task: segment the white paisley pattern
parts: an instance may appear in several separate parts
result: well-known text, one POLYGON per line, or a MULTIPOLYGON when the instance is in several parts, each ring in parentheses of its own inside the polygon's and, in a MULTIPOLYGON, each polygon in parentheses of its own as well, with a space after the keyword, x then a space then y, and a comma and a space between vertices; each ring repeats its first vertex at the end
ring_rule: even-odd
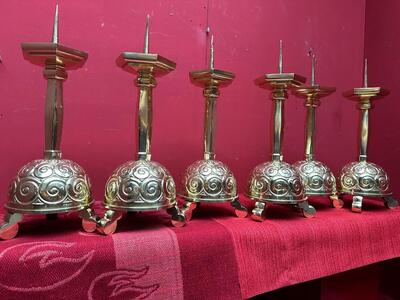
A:
POLYGON ((38 242, 32 242, 16 244, 6 248, 0 252, 0 287, 11 291, 28 293, 49 291, 61 287, 80 275, 91 261, 96 250, 91 250, 84 253, 76 253, 76 242, 48 241, 40 241, 38 242), (7 269, 12 261, 13 266, 12 271, 21 275, 18 281, 13 276, 9 276, 10 269, 7 269))
POLYGON ((47 212, 60 211, 67 211, 71 209, 88 207, 91 203, 91 199, 90 182, 85 172, 79 165, 72 161, 60 159, 53 159, 49 160, 34 160, 21 168, 11 183, 9 189, 9 201, 6 206, 8 210, 16 212, 35 211, 47 212))
POLYGON ((183 177, 183 181, 184 191, 182 196, 189 199, 206 201, 227 200, 234 200, 237 196, 237 187, 236 180, 233 174, 226 165, 219 161, 213 160, 202 160, 194 163, 188 167, 183 177))
POLYGON ((116 298, 114 299, 145 299, 150 297, 160 288, 160 284, 156 283, 152 284, 141 284, 140 282, 143 277, 147 275, 150 267, 146 266, 145 267, 136 269, 121 269, 103 273, 97 276, 92 282, 88 290, 88 299, 91 300, 116 298))
POLYGON ((130 208, 148 210, 170 207, 174 205, 176 200, 176 190, 174 180, 168 171, 160 164, 150 161, 141 160, 137 161, 129 161, 117 168, 107 181, 105 193, 105 200, 104 204, 109 208, 130 208))

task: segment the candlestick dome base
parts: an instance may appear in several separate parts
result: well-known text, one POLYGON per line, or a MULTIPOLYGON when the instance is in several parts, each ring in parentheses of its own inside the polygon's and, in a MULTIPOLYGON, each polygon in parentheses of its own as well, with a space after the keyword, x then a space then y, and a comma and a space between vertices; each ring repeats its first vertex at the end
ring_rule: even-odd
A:
POLYGON ((343 208, 343 201, 338 198, 336 186, 336 181, 335 177, 329 168, 323 163, 319 161, 311 160, 303 160, 295 163, 293 166, 296 169, 300 176, 305 192, 306 196, 329 196, 332 206, 336 208, 343 208))
POLYGON ((279 161, 273 161, 260 164, 253 169, 248 182, 248 187, 247 194, 249 198, 256 200, 256 204, 253 210, 252 218, 257 221, 263 221, 265 218, 264 214, 267 207, 268 203, 293 205, 301 210, 303 215, 308 218, 310 217, 314 217, 316 213, 315 209, 310 205, 309 205, 301 182, 300 175, 295 168, 285 162, 279 161))
POLYGON ((12 181, 9 188, 9 198, 5 206, 7 213, 3 225, 0 226, 0 238, 5 239, 14 238, 18 231, 18 224, 22 219, 24 214, 38 214, 53 215, 75 211, 79 211, 82 222, 83 229, 88 232, 95 232, 97 220, 91 208, 92 203, 90 182, 84 170, 76 163, 70 160, 60 159, 41 159, 33 161, 22 167, 12 181))
POLYGON ((396 208, 398 205, 398 201, 393 198, 389 185, 389 179, 387 174, 382 167, 370 162, 364 161, 359 161, 357 162, 353 162, 346 165, 342 168, 339 178, 339 193, 342 195, 348 194, 353 196, 352 211, 357 212, 361 212, 362 208, 362 203, 363 197, 374 198, 382 198, 386 207, 390 209, 396 208))
POLYGON ((185 219, 177 207, 176 198, 176 189, 174 181, 172 177, 166 168, 160 164, 152 161, 139 160, 137 161, 128 161, 116 169, 107 181, 105 191, 104 205, 108 210, 102 220, 100 220, 100 226, 98 229, 101 233, 110 234, 114 232, 117 226, 117 222, 124 212, 155 211, 164 209, 172 216, 172 224, 177 227, 182 227, 185 223, 185 219))
POLYGON ((231 202, 232 207, 234 207, 236 216, 243 218, 247 216, 247 208, 239 202, 239 197, 237 193, 237 185, 235 177, 229 168, 220 161, 208 159, 209 160, 201 160, 194 163, 188 167, 183 176, 183 191, 180 195, 186 202, 183 211, 185 214, 187 221, 191 219, 193 211, 197 206, 197 203, 205 202, 206 203, 216 203, 231 202))

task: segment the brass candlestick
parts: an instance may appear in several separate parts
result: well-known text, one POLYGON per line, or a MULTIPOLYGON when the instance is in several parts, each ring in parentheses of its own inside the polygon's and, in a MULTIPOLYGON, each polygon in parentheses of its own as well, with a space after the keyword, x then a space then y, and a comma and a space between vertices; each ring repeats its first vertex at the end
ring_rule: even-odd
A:
POLYGON ((84 170, 73 161, 62 159, 60 150, 63 115, 63 83, 67 78, 67 70, 77 69, 83 66, 87 58, 87 53, 61 45, 58 40, 58 6, 56 6, 52 42, 26 43, 21 44, 24 58, 35 65, 44 66, 44 76, 47 81, 47 91, 45 109, 45 142, 44 159, 34 160, 21 168, 11 183, 9 191, 9 199, 5 207, 6 211, 5 222, 0 229, 0 238, 5 239, 13 238, 18 233, 18 224, 22 219, 24 214, 45 214, 50 218, 55 218, 56 214, 74 211, 79 211, 84 231, 91 232, 96 229, 96 219, 91 208, 92 200, 90 182, 84 170))
POLYGON ((264 88, 272 89, 272 99, 274 102, 274 120, 273 143, 272 161, 261 164, 255 167, 250 176, 247 193, 250 198, 256 201, 255 207, 252 212, 252 218, 257 221, 263 221, 265 218, 264 213, 268 203, 283 204, 293 205, 302 211, 303 216, 308 217, 313 217, 316 213, 315 209, 308 203, 299 174, 294 167, 283 161, 281 148, 284 124, 283 123, 284 102, 288 97, 288 89, 292 89, 297 88, 305 83, 306 79, 298 74, 292 73, 283 73, 282 54, 282 40, 280 43, 279 68, 279 73, 266 74, 256 80, 256 84, 264 88))
POLYGON ((234 78, 234 74, 226 71, 219 70, 214 68, 214 53, 213 36, 211 36, 211 42, 209 68, 203 70, 190 72, 190 77, 194 84, 204 87, 203 92, 206 104, 205 115, 204 138, 204 159, 196 162, 189 166, 185 172, 183 178, 183 184, 184 188, 181 196, 186 201, 183 210, 187 220, 191 219, 193 211, 199 203, 215 203, 230 202, 231 206, 235 208, 235 212, 238 217, 247 217, 247 210, 239 201, 236 180, 233 174, 227 166, 221 162, 215 159, 214 140, 215 140, 216 102, 219 96, 219 88, 230 84, 234 78))
POLYGON ((328 167, 322 162, 315 160, 314 147, 316 116, 316 109, 321 103, 320 99, 333 93, 336 89, 333 87, 326 87, 316 84, 315 77, 315 61, 316 61, 314 53, 310 50, 309 54, 312 62, 311 81, 311 85, 303 85, 295 90, 296 95, 306 99, 304 105, 307 109, 305 152, 305 160, 299 161, 294 164, 294 166, 299 173, 307 196, 329 196, 334 207, 339 208, 343 207, 343 201, 337 197, 336 181, 335 177, 328 167))
POLYGON ((368 87, 367 60, 365 60, 364 73, 364 86, 361 88, 355 88, 345 93, 344 96, 350 99, 358 102, 358 107, 361 111, 360 126, 360 135, 359 158, 358 162, 352 162, 344 166, 341 171, 339 179, 339 190, 340 194, 348 194, 353 196, 352 207, 352 212, 361 212, 363 197, 382 198, 386 207, 392 209, 398 206, 398 202, 392 196, 389 186, 389 178, 383 168, 373 163, 367 161, 367 154, 369 123, 369 111, 372 107, 372 100, 380 98, 387 95, 389 92, 380 87, 368 87))
POLYGON ((138 156, 136 161, 128 161, 115 170, 106 183, 104 205, 108 209, 100 222, 99 232, 106 234, 111 234, 115 231, 118 219, 122 216, 122 212, 154 211, 164 209, 172 216, 172 224, 177 227, 185 225, 185 219, 178 209, 176 199, 176 190, 174 180, 166 168, 158 163, 151 161, 152 103, 152 91, 156 84, 155 76, 166 74, 175 69, 176 64, 157 54, 149 54, 149 16, 147 16, 144 49, 144 53, 124 52, 117 58, 116 64, 124 70, 137 75, 136 84, 139 88, 138 119, 138 156))

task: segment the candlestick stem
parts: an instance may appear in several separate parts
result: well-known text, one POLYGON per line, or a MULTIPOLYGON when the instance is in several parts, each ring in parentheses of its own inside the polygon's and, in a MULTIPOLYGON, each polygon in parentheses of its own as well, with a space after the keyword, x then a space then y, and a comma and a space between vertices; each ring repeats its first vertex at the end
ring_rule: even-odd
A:
POLYGON ((216 121, 215 123, 216 113, 216 101, 219 95, 218 87, 210 85, 204 89, 204 95, 206 102, 205 116, 204 139, 204 160, 211 160, 215 159, 215 152, 214 148, 215 136, 215 127, 216 121))
POLYGON ((307 110, 306 123, 307 121, 306 128, 306 135, 305 152, 305 156, 306 160, 313 160, 314 158, 314 147, 315 127, 316 111, 314 105, 309 105, 307 106, 307 110))
POLYGON ((66 74, 62 67, 56 66, 50 66, 45 69, 44 73, 47 78, 47 92, 45 106, 45 144, 44 157, 47 159, 61 158, 61 152, 60 148, 61 144, 62 129, 63 123, 63 81, 66 77, 66 74), (60 74, 63 73, 64 78, 62 80, 60 74))
POLYGON ((274 102, 274 121, 273 142, 272 161, 282 161, 282 149, 281 151, 282 144, 284 125, 284 102, 288 97, 286 88, 275 88, 272 95, 274 102))
POLYGON ((360 139, 359 160, 360 161, 367 161, 367 153, 368 141, 369 121, 369 110, 367 109, 361 109, 361 118, 360 139))
POLYGON ((139 88, 138 116, 138 159, 150 161, 151 159, 151 147, 152 125, 152 90, 156 85, 156 81, 154 77, 152 72, 148 70, 141 70, 136 83, 139 88))

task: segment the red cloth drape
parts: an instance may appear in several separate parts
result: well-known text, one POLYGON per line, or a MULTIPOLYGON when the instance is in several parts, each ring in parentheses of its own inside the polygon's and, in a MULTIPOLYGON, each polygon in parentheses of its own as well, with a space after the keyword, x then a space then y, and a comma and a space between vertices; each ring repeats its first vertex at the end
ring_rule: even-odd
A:
MULTIPOLYGON (((43 299, 108 299, 113 296, 123 299, 237 299, 250 297, 287 286, 327 276, 400 256, 400 210, 388 210, 378 201, 365 201, 364 210, 360 215, 349 210, 349 201, 343 209, 330 208, 328 199, 319 198, 312 201, 318 212, 315 219, 306 219, 289 207, 273 206, 268 209, 266 221, 262 223, 236 217, 228 204, 203 205, 195 212, 192 220, 183 228, 174 228, 169 225, 169 216, 162 212, 152 213, 143 213, 121 219, 116 233, 111 236, 83 233, 80 229, 80 221, 75 214, 61 216, 58 220, 48 221, 41 217, 29 217, 22 222, 19 235, 15 239, 0 242, 0 299, 13 299, 31 297, 43 299)), ((325 295, 321 290, 321 299, 328 300, 338 289, 341 282, 338 278, 334 284, 322 281, 321 288, 332 291, 325 295)), ((350 275, 343 283, 356 287, 350 275)), ((367 277, 362 282, 371 288, 375 285, 367 277)), ((243 198, 245 204, 251 208, 253 202, 243 198)))

